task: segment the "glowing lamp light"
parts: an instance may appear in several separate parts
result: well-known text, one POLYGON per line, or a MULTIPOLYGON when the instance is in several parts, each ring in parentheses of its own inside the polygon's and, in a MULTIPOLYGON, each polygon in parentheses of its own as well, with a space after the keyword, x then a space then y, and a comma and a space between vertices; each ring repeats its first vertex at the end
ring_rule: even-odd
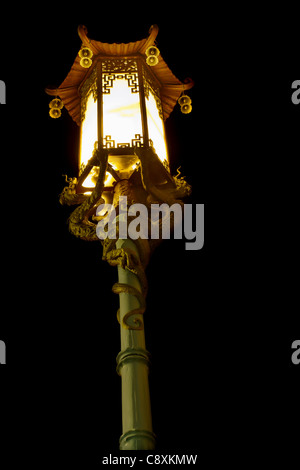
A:
MULTIPOLYGON (((123 58, 109 59, 105 57, 99 57, 96 65, 89 76, 79 90, 81 97, 81 132, 79 165, 82 171, 86 166, 92 155, 94 149, 107 149, 109 153, 109 168, 105 181, 105 187, 111 187, 119 179, 129 178, 138 167, 139 158, 136 153, 136 147, 152 147, 161 162, 168 164, 168 156, 166 143, 161 100, 159 92, 159 84, 149 73, 142 57, 136 56, 129 59, 123 58)), ((95 185, 95 177, 93 168, 82 182, 82 187, 91 190, 95 185)))
POLYGON ((50 102, 50 116, 55 119, 60 117, 63 105, 80 128, 79 159, 79 174, 74 187, 72 183, 67 192, 74 201, 80 201, 96 189, 98 180, 104 181, 103 198, 109 203, 116 185, 120 180, 138 180, 147 191, 161 191, 176 185, 170 173, 164 121, 171 113, 179 97, 182 112, 187 115, 191 110, 191 99, 182 93, 193 86, 192 80, 186 79, 184 83, 176 78, 160 55, 160 51, 154 43, 159 28, 155 25, 150 28, 149 37, 141 41, 125 44, 108 44, 90 40, 87 36, 87 29, 83 26, 79 26, 78 31, 82 44, 77 57, 68 75, 59 88, 48 88, 46 92, 56 98, 50 102), (106 166, 104 176, 100 171, 106 166))

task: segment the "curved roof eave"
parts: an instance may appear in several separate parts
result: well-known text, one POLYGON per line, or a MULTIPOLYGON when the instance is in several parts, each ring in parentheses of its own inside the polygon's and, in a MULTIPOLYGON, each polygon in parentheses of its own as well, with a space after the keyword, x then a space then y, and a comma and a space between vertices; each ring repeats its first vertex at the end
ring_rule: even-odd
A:
MULTIPOLYGON (((96 62, 97 58, 108 56, 127 56, 140 54, 144 54, 147 48, 154 44, 155 39, 158 33, 158 25, 151 26, 148 37, 139 41, 127 43, 112 43, 112 44, 91 40, 87 36, 87 30, 85 26, 80 25, 78 28, 78 33, 82 43, 90 48, 93 53, 93 62, 96 62)), ((58 88, 46 88, 45 92, 52 96, 59 96, 62 100, 67 110, 74 121, 80 126, 80 99, 79 88, 91 72, 92 68, 86 69, 80 66, 80 59, 78 54, 67 76, 58 88)), ((161 96, 164 120, 167 119, 176 104, 179 97, 183 91, 192 88, 194 82, 190 79, 186 79, 183 83, 174 75, 160 54, 158 65, 151 67, 151 70, 161 85, 161 96)))

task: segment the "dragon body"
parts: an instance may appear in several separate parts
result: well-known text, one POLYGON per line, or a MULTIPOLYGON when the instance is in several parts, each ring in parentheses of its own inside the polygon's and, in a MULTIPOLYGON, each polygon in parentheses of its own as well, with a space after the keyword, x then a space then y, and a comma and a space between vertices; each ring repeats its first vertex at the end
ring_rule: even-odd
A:
MULTIPOLYGON (((100 218, 95 217, 97 207, 105 202, 102 196, 105 186, 106 171, 110 171, 108 160, 108 149, 96 149, 79 178, 65 178, 68 183, 60 195, 60 204, 79 205, 70 215, 68 220, 70 232, 77 237, 87 241, 94 241, 99 240, 96 233, 97 222, 100 218), (88 190, 81 187, 83 182, 94 167, 98 166, 99 170, 95 186, 89 195, 85 194, 88 190)), ((148 206, 153 202, 172 204, 177 203, 182 204, 182 199, 190 194, 191 187, 179 173, 173 177, 159 159, 152 147, 136 147, 135 152, 140 162, 138 173, 132 179, 120 181, 122 189, 120 194, 128 195, 128 204, 135 202, 141 198, 148 206)), ((127 284, 115 283, 112 291, 119 294, 123 292, 133 295, 138 299, 140 307, 127 313, 122 320, 122 327, 132 329, 143 329, 143 324, 141 317, 145 309, 145 298, 147 294, 147 282, 145 271, 151 253, 160 240, 147 240, 139 239, 135 241, 139 254, 139 258, 129 250, 115 247, 118 237, 118 226, 116 239, 107 238, 101 241, 103 248, 103 259, 113 266, 118 265, 136 275, 140 282, 142 293, 127 284)), ((119 201, 115 201, 116 209, 119 201)))

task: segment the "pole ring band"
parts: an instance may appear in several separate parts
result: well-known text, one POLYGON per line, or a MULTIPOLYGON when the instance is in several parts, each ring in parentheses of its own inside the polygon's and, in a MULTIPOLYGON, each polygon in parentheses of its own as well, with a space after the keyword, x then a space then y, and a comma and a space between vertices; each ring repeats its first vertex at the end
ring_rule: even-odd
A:
POLYGON ((118 374, 121 375, 121 371, 120 370, 123 365, 134 361, 141 361, 145 363, 149 368, 150 364, 150 354, 147 350, 140 348, 128 348, 123 351, 120 351, 116 359, 117 364, 117 368, 116 369, 118 374))
POLYGON ((152 450, 155 448, 156 436, 152 431, 140 429, 132 429, 122 434, 119 440, 120 450, 142 450, 140 449, 147 450, 152 450), (132 445, 132 440, 134 440, 136 449, 132 445), (137 441, 140 441, 138 445, 137 441), (143 444, 141 448, 141 443, 143 444))

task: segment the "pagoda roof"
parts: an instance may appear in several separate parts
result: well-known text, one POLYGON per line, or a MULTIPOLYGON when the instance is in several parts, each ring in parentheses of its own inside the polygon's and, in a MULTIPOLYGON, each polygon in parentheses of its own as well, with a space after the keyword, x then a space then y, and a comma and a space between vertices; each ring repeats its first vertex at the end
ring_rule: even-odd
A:
MULTIPOLYGON (((148 37, 139 41, 127 43, 104 43, 87 38, 87 28, 81 24, 78 28, 78 34, 84 46, 88 46, 93 51, 93 63, 99 57, 112 56, 116 57, 121 56, 135 56, 144 54, 148 47, 152 46, 158 33, 158 25, 151 26, 148 37)), ((81 121, 80 97, 79 90, 82 84, 90 74, 93 67, 89 69, 83 68, 80 64, 80 58, 77 53, 76 58, 67 76, 58 88, 46 88, 46 93, 52 96, 59 96, 62 100, 65 107, 74 121, 79 125, 81 121)), ((182 92, 193 87, 194 83, 191 79, 187 79, 182 82, 174 75, 160 54, 158 58, 158 64, 154 66, 149 67, 160 84, 160 92, 161 96, 164 120, 168 118, 182 92)))

